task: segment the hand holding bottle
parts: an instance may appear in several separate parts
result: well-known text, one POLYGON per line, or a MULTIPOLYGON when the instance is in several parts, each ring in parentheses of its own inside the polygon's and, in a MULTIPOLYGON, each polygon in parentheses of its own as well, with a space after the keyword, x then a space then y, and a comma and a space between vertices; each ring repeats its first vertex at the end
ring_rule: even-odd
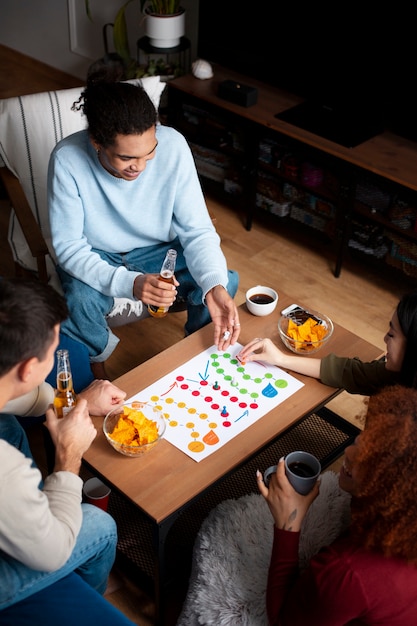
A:
POLYGON ((150 314, 157 317, 162 317, 166 315, 170 307, 175 301, 177 294, 176 288, 179 284, 174 273, 176 256, 176 251, 172 250, 175 255, 170 255, 171 251, 170 249, 162 266, 159 274, 142 274, 137 276, 134 281, 133 294, 135 298, 147 304, 150 314), (160 308, 159 314, 155 316, 155 312, 160 308))
POLYGON ((170 307, 175 301, 177 294, 176 288, 179 284, 174 275, 174 279, 173 284, 166 283, 160 280, 159 274, 142 274, 137 276, 134 282, 134 287, 133 294, 136 299, 146 303, 153 304, 159 306, 170 307))
POLYGON ((87 403, 86 399, 79 399, 76 406, 72 410, 68 412, 64 419, 60 419, 57 415, 55 409, 51 406, 46 412, 46 426, 51 436, 55 449, 55 462, 54 471, 69 471, 78 474, 80 469, 83 455, 88 449, 96 436, 97 432, 89 414, 87 403))
MULTIPOLYGON (((174 276, 177 254, 176 250, 170 248, 167 252, 165 259, 161 267, 159 277, 159 281, 172 285, 174 285, 175 276, 174 276)), ((148 310, 150 314, 154 317, 164 317, 167 315, 170 305, 166 306, 162 305, 155 305, 151 303, 148 303, 148 310)))

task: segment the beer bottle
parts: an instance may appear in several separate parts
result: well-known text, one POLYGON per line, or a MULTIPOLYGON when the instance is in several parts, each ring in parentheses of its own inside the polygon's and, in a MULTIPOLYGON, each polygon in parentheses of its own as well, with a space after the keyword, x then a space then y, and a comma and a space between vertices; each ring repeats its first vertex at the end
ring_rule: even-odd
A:
MULTIPOLYGON (((177 253, 175 249, 168 249, 166 256, 161 268, 160 272, 159 279, 165 282, 173 284, 174 280, 173 280, 175 268, 177 253)), ((168 314, 169 307, 158 307, 154 305, 148 305, 148 310, 151 315, 159 318, 164 317, 168 314)))
POLYGON ((62 349, 57 351, 57 389, 54 400, 54 405, 59 418, 63 417, 76 405, 76 395, 73 388, 73 381, 69 358, 68 350, 62 349))

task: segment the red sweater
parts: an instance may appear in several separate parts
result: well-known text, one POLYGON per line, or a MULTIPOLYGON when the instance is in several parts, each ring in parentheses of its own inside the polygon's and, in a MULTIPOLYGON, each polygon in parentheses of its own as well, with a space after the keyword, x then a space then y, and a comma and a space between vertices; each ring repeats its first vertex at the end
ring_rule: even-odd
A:
POLYGON ((417 568, 397 559, 386 558, 381 555, 360 549, 353 549, 346 535, 337 539, 331 546, 325 548, 312 558, 309 567, 300 575, 298 568, 298 555, 299 533, 275 529, 267 591, 267 611, 271 626, 336 626, 346 625, 411 626, 417 625, 417 568))

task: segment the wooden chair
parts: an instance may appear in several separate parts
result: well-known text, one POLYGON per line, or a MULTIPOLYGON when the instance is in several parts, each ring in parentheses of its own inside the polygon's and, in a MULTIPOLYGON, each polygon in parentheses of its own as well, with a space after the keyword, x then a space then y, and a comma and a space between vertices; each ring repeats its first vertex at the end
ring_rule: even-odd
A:
MULTIPOLYGON (((83 87, 33 94, 0 100, 0 178, 10 203, 11 210, 9 223, 8 238, 15 264, 16 275, 36 275, 40 280, 51 283, 58 291, 63 292, 55 269, 56 263, 51 242, 47 206, 47 171, 50 154, 56 143, 65 137, 86 127, 86 121, 81 111, 71 111, 72 104, 77 101, 83 87)), ((147 309, 133 300, 116 298, 114 307, 108 320, 110 326, 116 327, 148 316, 147 309)), ((158 108, 165 85, 158 75, 132 81, 142 85, 158 108)))

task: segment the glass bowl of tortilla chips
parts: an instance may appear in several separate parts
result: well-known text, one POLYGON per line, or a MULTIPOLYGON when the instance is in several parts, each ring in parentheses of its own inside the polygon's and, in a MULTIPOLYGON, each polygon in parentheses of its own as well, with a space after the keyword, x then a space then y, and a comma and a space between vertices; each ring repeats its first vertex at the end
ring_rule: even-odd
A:
POLYGON ((329 317, 321 313, 311 310, 306 310, 298 317, 283 315, 279 318, 278 326, 279 334, 285 346, 294 353, 306 356, 313 354, 320 350, 329 340, 333 333, 334 327, 333 323, 329 317))
POLYGON ((115 409, 107 414, 103 423, 103 430, 107 440, 115 450, 124 455, 131 457, 136 457, 148 452, 157 445, 163 436, 165 431, 166 425, 162 412, 152 405, 138 401, 130 403, 125 403, 122 408, 115 409))

